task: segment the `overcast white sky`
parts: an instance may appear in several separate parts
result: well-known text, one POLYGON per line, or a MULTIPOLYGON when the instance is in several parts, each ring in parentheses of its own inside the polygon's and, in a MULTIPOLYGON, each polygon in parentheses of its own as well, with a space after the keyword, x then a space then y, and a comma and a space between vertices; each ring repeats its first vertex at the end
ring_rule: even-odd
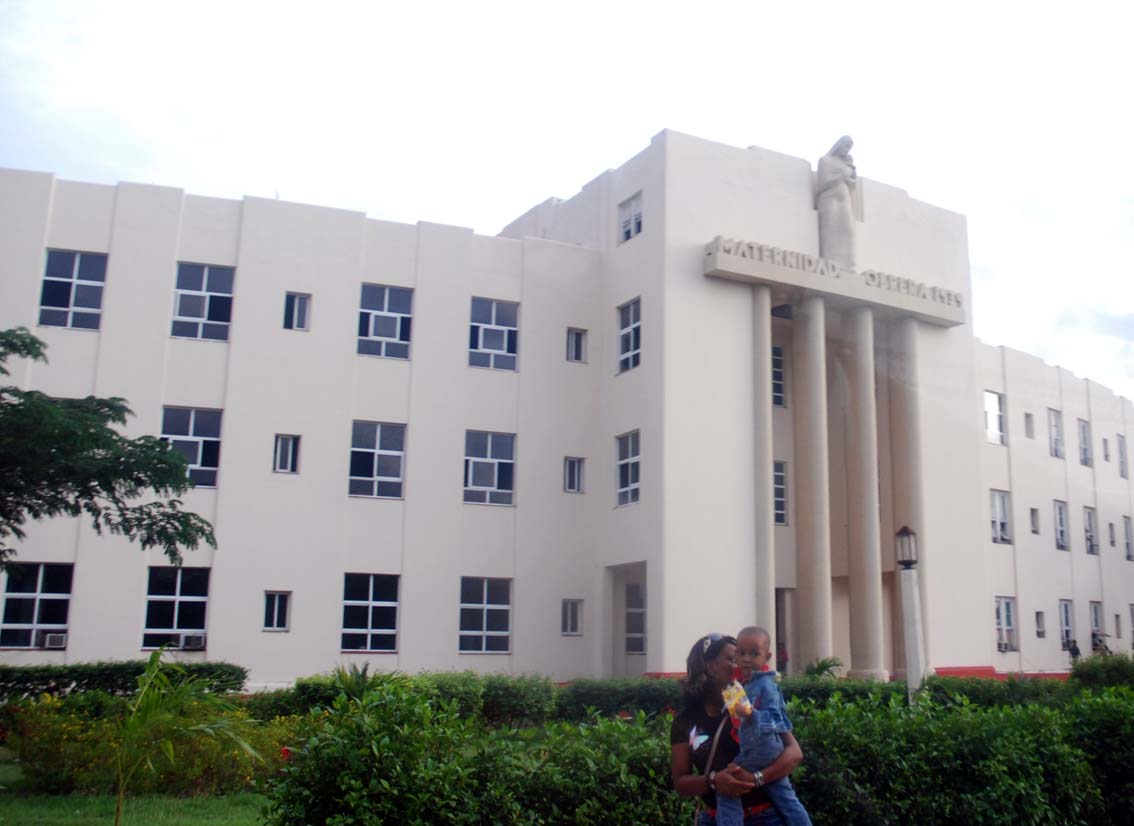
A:
POLYGON ((375 218, 450 223, 492 234, 528 207, 553 195, 567 198, 602 170, 621 164, 665 127, 739 146, 755 144, 815 161, 843 133, 853 134, 859 174, 907 189, 913 196, 968 215, 977 335, 987 341, 1028 351, 1134 397, 1134 65, 1131 61, 1134 3, 926 3, 708 2, 365 2, 217 2, 0 0, 0 165, 45 170, 77 180, 154 182, 215 196, 256 195, 361 210, 375 218))

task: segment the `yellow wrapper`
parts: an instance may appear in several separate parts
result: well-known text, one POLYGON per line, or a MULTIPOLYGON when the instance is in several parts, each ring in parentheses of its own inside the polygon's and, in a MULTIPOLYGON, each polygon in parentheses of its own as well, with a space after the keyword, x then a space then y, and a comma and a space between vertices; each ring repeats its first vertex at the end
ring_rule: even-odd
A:
POLYGON ((723 691, 723 698, 725 706, 731 715, 735 717, 746 717, 751 715, 753 710, 742 685, 738 682, 734 680, 723 691))

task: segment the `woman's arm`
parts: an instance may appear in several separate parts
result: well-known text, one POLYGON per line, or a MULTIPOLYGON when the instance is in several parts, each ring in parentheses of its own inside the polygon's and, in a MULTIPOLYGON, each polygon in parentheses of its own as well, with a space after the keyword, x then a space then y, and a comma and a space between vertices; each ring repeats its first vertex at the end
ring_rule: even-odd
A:
MULTIPOLYGON (((784 749, 774 762, 762 770, 765 785, 766 784, 790 775, 802 760, 803 754, 797 740, 791 732, 782 732, 781 737, 784 744, 784 749)), ((754 775, 739 766, 730 767, 731 772, 740 779, 747 780, 754 780, 754 775)))
POLYGON ((737 771, 744 771, 733 765, 714 774, 714 787, 710 787, 707 776, 692 773, 691 753, 688 744, 671 744, 671 776, 674 788, 679 795, 688 797, 701 795, 714 790, 731 797, 739 797, 755 786, 751 776, 744 778, 737 776, 737 771))

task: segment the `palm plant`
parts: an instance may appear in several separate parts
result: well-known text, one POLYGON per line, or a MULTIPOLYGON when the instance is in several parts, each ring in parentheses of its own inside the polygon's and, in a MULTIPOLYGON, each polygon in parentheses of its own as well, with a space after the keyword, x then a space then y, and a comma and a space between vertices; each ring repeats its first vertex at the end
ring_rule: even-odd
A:
POLYGON ((807 665, 804 670, 804 675, 808 677, 825 678, 834 678, 838 676, 837 669, 842 668, 844 663, 837 657, 833 656, 819 659, 807 665))

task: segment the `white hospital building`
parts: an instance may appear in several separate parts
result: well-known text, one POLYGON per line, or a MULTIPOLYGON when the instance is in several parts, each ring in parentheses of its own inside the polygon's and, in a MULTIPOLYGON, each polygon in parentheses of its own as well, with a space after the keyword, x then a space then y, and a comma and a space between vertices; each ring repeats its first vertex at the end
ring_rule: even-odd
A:
POLYGON ((833 654, 854 674, 901 675, 905 669, 893 536, 904 525, 916 531, 927 664, 939 673, 1058 672, 1068 669, 1067 640, 1089 652, 1093 630, 1113 648, 1128 649, 1134 627, 1134 502, 1127 443, 1134 435, 1132 402, 1035 357, 975 340, 965 218, 863 178, 854 205, 858 269, 840 268, 819 256, 814 169, 808 160, 662 131, 636 156, 590 181, 572 199, 541 202, 491 238, 460 227, 376 221, 356 212, 256 198, 226 201, 157 185, 73 183, 42 172, 0 170, 0 330, 23 324, 48 344, 49 364, 11 361, 9 383, 63 397, 122 396, 135 412, 127 433, 163 435, 188 457, 196 486, 183 500, 215 525, 218 547, 188 553, 182 569, 117 537, 97 537, 81 519, 31 523, 14 574, 0 577, 0 661, 15 665, 138 658, 168 642, 186 659, 224 660, 248 667, 252 687, 278 685, 349 662, 384 670, 461 669, 542 673, 558 678, 682 671, 690 643, 709 630, 732 632, 755 621, 775 626, 795 668, 833 654))

